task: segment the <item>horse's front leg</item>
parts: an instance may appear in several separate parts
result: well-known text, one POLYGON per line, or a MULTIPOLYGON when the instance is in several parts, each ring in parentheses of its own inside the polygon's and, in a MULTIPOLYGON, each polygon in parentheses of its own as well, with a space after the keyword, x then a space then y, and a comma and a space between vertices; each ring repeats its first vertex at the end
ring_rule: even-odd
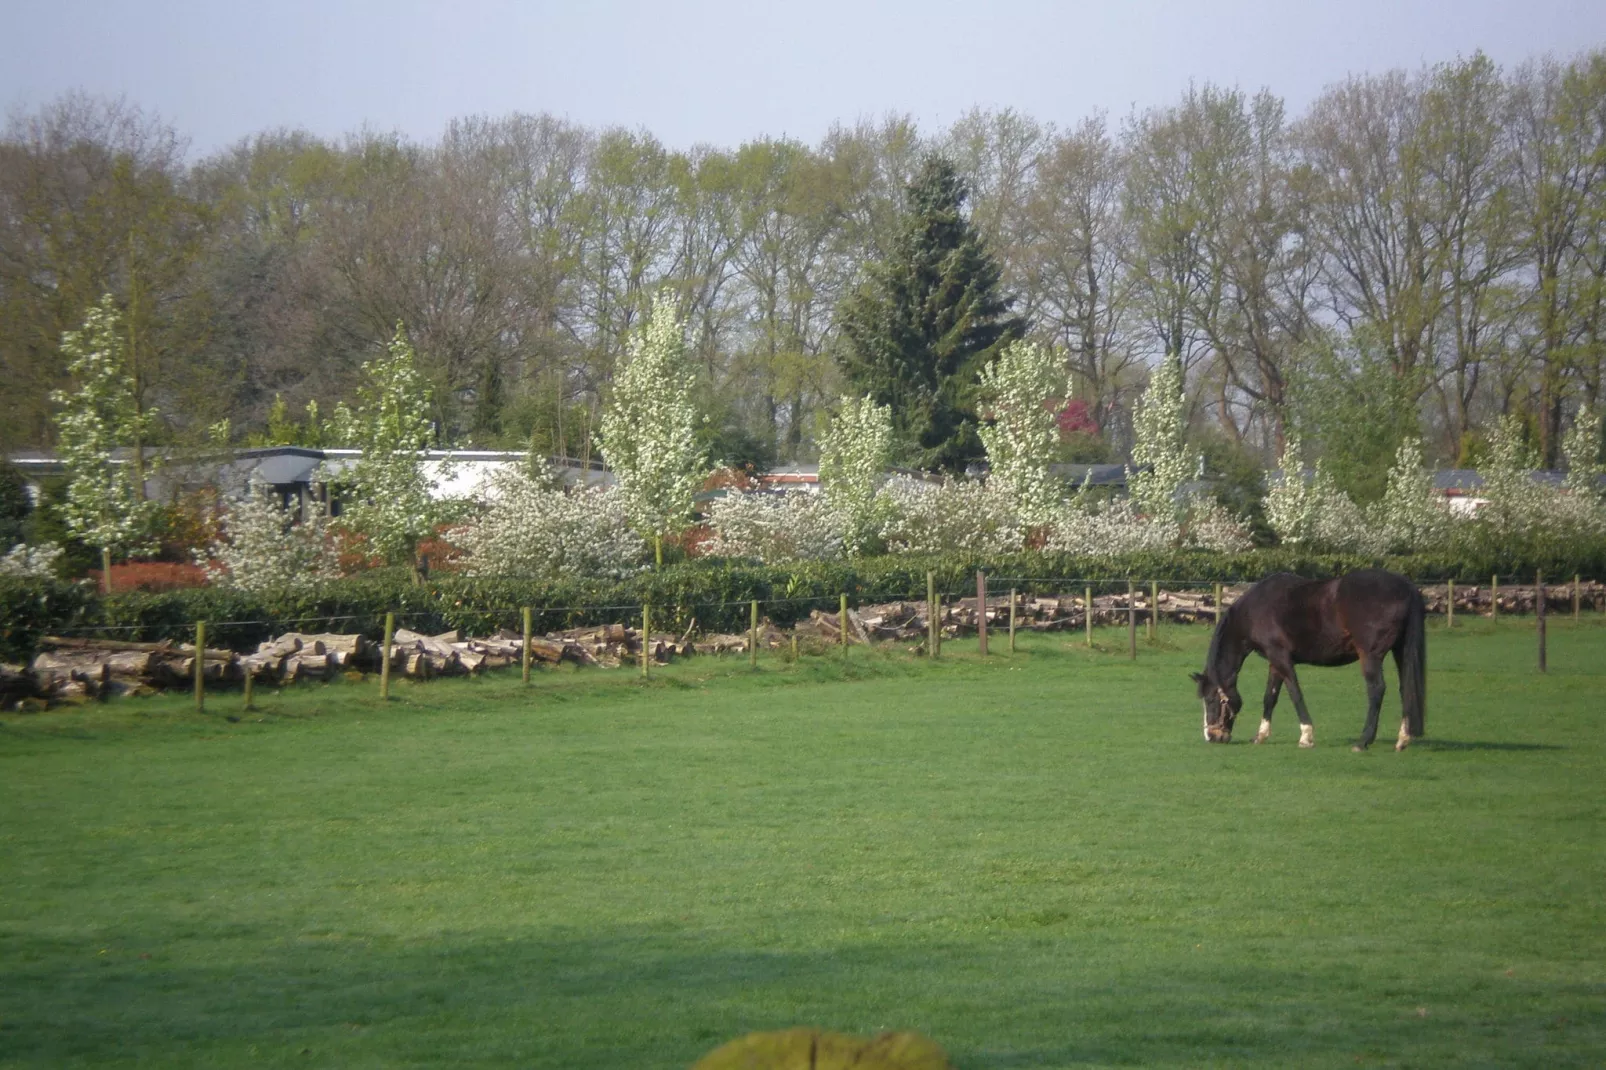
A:
POLYGON ((1284 661, 1272 662, 1272 670, 1282 678, 1294 703, 1301 726, 1299 746, 1303 748, 1314 747, 1314 729, 1291 659, 1284 661))
POLYGON ((1263 703, 1263 717, 1258 731, 1254 741, 1258 744, 1264 742, 1271 736, 1271 717, 1282 687, 1282 679, 1275 669, 1269 669, 1266 688, 1263 703))
POLYGON ((1373 656, 1363 656, 1361 662, 1367 690, 1368 710, 1361 739, 1352 749, 1358 752, 1366 750, 1376 737, 1381 706, 1386 690, 1381 658, 1373 656))

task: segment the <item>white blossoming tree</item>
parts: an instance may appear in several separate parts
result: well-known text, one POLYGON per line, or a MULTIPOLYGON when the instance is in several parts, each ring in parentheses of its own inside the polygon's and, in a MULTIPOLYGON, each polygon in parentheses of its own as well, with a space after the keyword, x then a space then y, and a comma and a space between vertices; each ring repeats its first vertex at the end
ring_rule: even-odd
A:
POLYGON ((842 398, 822 443, 819 471, 820 491, 839 518, 837 525, 846 550, 851 555, 862 553, 877 534, 880 522, 877 512, 877 492, 892 456, 893 426, 890 406, 876 405, 873 397, 867 395, 863 399, 842 398))
POLYGON ((1597 506, 1601 504, 1603 492, 1600 480, 1605 470, 1599 460, 1602 418, 1597 410, 1581 408, 1572 426, 1563 438, 1562 448, 1567 467, 1565 486, 1570 493, 1597 506))
POLYGON ((126 369, 121 318, 109 294, 87 313, 82 329, 64 333, 61 347, 69 360, 68 369, 78 383, 77 390, 55 392, 51 398, 59 405, 57 454, 67 474, 66 500, 60 506, 61 517, 70 534, 101 552, 104 587, 110 589, 110 567, 115 556, 148 551, 153 545, 154 504, 145 501, 137 481, 138 465, 110 463, 113 449, 122 444, 147 441, 154 422, 154 411, 140 413, 135 402, 133 383, 126 369))
POLYGON ((0 576, 31 578, 48 578, 56 575, 59 562, 65 552, 57 543, 46 543, 34 546, 19 543, 13 546, 0 560, 0 576))
POLYGON ((1533 537, 1542 531, 1550 496, 1549 490, 1534 480, 1531 473, 1538 459, 1523 439, 1519 420, 1508 415, 1499 418, 1490 432, 1488 456, 1478 469, 1483 483, 1480 493, 1483 502, 1478 508, 1475 519, 1487 539, 1497 545, 1503 542, 1510 544, 1533 537))
POLYGON ((1281 476, 1265 498, 1266 519, 1282 544, 1311 550, 1370 552, 1376 548, 1376 537, 1358 506, 1340 490, 1318 461, 1310 482, 1304 480, 1302 444, 1296 435, 1288 435, 1281 461, 1281 476))
POLYGON ((1583 412, 1562 445, 1570 469, 1562 489, 1534 480, 1532 472, 1537 458, 1523 440, 1519 422, 1512 416, 1501 417, 1489 436, 1489 455, 1478 471, 1484 481, 1480 496, 1484 499, 1470 523, 1461 525, 1460 539, 1478 551, 1511 554, 1538 553, 1606 538, 1606 510, 1592 475, 1597 471, 1593 447, 1599 426, 1590 427, 1595 418, 1583 412))
POLYGON ((655 561, 661 567, 663 540, 680 532, 689 520, 695 494, 708 472, 703 452, 695 440, 697 416, 692 397, 696 374, 686 357, 686 340, 670 294, 659 295, 644 325, 630 338, 624 363, 615 375, 612 394, 600 420, 598 437, 601 450, 615 476, 632 529, 653 545, 655 561))
POLYGON ((1023 548, 1022 526, 1012 498, 986 483, 951 478, 935 484, 898 475, 888 480, 879 493, 885 518, 880 535, 892 553, 935 554, 949 552, 989 554, 1016 552, 1023 548))
POLYGON ((365 537, 372 550, 391 564, 407 564, 418 579, 417 544, 434 533, 447 512, 432 496, 440 477, 446 476, 451 462, 435 466, 433 476, 425 470, 424 457, 433 437, 430 386, 417 369, 413 347, 400 323, 384 354, 363 364, 356 407, 337 406, 332 423, 336 441, 361 450, 361 457, 347 468, 325 471, 323 476, 341 488, 342 511, 336 525, 365 537))
POLYGON ((1176 514, 1182 506, 1178 496, 1184 485, 1195 477, 1200 468, 1200 454, 1187 448, 1183 374, 1180 361, 1167 357, 1154 369, 1147 387, 1135 407, 1133 460, 1136 465, 1149 466, 1147 470, 1134 472, 1129 481, 1130 495, 1140 512, 1153 517, 1176 514))
POLYGON ((268 486, 253 483, 246 498, 232 505, 221 520, 219 535, 210 548, 209 559, 202 562, 213 584, 253 592, 300 592, 315 590, 320 584, 340 577, 338 554, 332 542, 326 517, 317 509, 312 507, 298 524, 274 499, 268 486))
POLYGON ((1389 472, 1385 495, 1371 510, 1370 521, 1387 549, 1397 552, 1415 552, 1443 546, 1450 534, 1451 520, 1446 501, 1434 489, 1432 476, 1423 463, 1422 445, 1419 439, 1409 439, 1398 447, 1394 463, 1389 472))
POLYGON ((492 476, 487 487, 489 502, 483 513, 453 534, 453 541, 464 550, 464 570, 474 575, 567 578, 594 576, 618 578, 642 569, 645 546, 631 528, 622 494, 615 488, 592 487, 569 492, 542 458, 532 456, 526 469, 503 469, 492 476))
POLYGON ((797 491, 778 495, 733 492, 713 504, 708 521, 714 536, 702 544, 704 552, 714 556, 754 558, 766 563, 800 560, 829 560, 843 557, 845 547, 841 513, 821 494, 797 491))
POLYGON ((1047 401, 1066 392, 1066 379, 1061 363, 1050 348, 1022 340, 1011 343, 980 374, 981 387, 991 406, 992 422, 978 429, 990 463, 990 481, 1003 493, 1012 498, 1021 521, 1031 528, 1051 523, 1062 498, 1049 471, 1057 443, 1057 418, 1047 401))

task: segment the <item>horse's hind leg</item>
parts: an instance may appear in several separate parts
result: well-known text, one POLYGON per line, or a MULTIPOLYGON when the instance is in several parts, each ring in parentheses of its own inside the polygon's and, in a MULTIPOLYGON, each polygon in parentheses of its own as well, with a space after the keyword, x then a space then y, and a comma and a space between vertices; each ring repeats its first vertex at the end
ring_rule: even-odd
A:
POLYGON ((1268 671, 1267 684, 1263 704, 1263 718, 1254 741, 1259 744, 1268 739, 1271 733, 1271 717, 1282 686, 1282 678, 1274 668, 1268 671))
POLYGON ((1375 739, 1381 706, 1386 691, 1381 656, 1363 656, 1361 662, 1367 690, 1368 710, 1362 735, 1358 743, 1352 749, 1358 752, 1367 749, 1375 739))

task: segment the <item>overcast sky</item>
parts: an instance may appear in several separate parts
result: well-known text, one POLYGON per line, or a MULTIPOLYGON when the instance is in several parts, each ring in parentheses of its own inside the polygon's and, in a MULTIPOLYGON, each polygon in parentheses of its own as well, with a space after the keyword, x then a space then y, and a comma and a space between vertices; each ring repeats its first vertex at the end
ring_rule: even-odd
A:
POLYGON ((1272 89, 1298 114, 1322 87, 1351 74, 1436 63, 1481 49, 1505 66, 1548 52, 1564 56, 1606 44, 1606 0, 1150 0, 942 2, 634 2, 555 3, 502 0, 304 0, 300 2, 0 0, 0 107, 33 109, 72 88, 127 98, 171 122, 201 155, 263 129, 297 126, 331 138, 367 126, 432 141, 452 116, 545 111, 592 126, 644 127, 675 148, 787 135, 813 143, 835 122, 907 111, 927 130, 947 124, 973 105, 1015 108, 1039 119, 1067 125, 1101 108, 1115 115, 1174 100, 1191 80, 1272 89))

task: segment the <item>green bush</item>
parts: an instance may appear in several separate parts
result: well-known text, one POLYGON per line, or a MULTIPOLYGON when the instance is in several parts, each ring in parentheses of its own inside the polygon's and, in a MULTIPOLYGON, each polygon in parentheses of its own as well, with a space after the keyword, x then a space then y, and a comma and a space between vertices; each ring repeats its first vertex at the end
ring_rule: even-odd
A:
POLYGON ((69 631, 95 619, 99 611, 93 591, 85 585, 47 579, 0 576, 0 661, 25 662, 33 653, 40 637, 62 631, 69 631))

